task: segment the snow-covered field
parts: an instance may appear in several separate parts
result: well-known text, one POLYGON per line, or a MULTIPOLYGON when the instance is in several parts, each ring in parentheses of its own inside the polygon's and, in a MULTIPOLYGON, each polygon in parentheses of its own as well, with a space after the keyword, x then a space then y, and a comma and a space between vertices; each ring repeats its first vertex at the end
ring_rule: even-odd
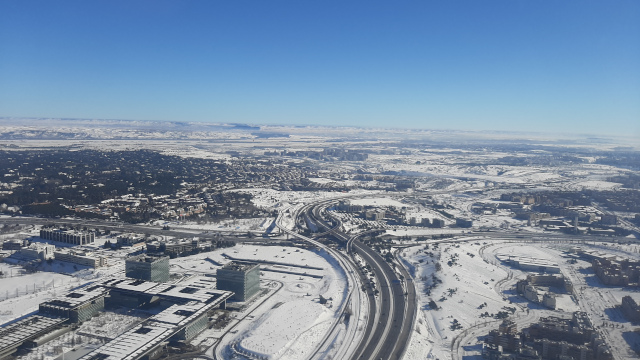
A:
MULTIPOLYGON (((271 287, 273 282, 283 284, 276 292, 255 300, 264 302, 251 313, 251 319, 239 322, 233 333, 226 334, 218 348, 223 358, 230 358, 236 349, 272 359, 301 359, 309 355, 333 323, 335 312, 345 300, 346 292, 346 279, 340 269, 326 253, 311 251, 293 247, 273 246, 239 245, 230 248, 225 248, 184 258, 171 259, 172 271, 187 274, 214 274, 217 267, 214 263, 224 264, 230 261, 228 257, 253 261, 266 260, 279 263, 261 265, 261 287, 266 288, 271 287), (330 300, 325 304, 320 304, 320 296, 330 300), (310 269, 305 266, 323 269, 310 269)), ((214 331, 208 336, 206 332, 198 338, 220 335, 214 331)))
MULTIPOLYGON (((283 191, 271 189, 268 184, 231 190, 251 194, 254 205, 271 213, 263 218, 227 220, 214 223, 172 222, 171 227, 187 230, 195 236, 202 231, 265 232, 274 222, 272 211, 283 211, 282 224, 294 228, 293 214, 305 204, 323 199, 337 199, 358 195, 369 196, 349 201, 353 204, 405 211, 394 225, 363 219, 359 214, 333 213, 344 222, 345 231, 356 233, 367 228, 383 229, 387 235, 416 237, 435 235, 454 235, 458 239, 473 229, 510 229, 523 234, 544 231, 515 218, 511 210, 501 209, 480 215, 471 211, 476 202, 494 205, 501 193, 552 190, 614 190, 622 186, 607 179, 630 170, 598 163, 598 156, 575 155, 580 161, 557 166, 554 157, 559 151, 542 149, 509 151, 508 146, 491 148, 441 145, 444 139, 460 141, 459 135, 468 140, 522 139, 541 148, 562 146, 543 135, 468 132, 464 133, 395 131, 383 139, 375 138, 383 131, 367 129, 264 126, 247 132, 203 130, 183 132, 172 127, 158 131, 148 124, 140 123, 141 128, 107 130, 98 127, 82 130, 82 134, 104 140, 20 140, 3 142, 0 147, 17 149, 73 147, 106 151, 148 149, 179 157, 210 159, 230 163, 242 155, 264 164, 270 161, 266 152, 281 151, 319 151, 334 147, 367 151, 368 160, 324 162, 302 156, 296 158, 273 155, 279 164, 305 167, 312 170, 308 179, 318 191, 283 191), (445 220, 445 228, 439 229, 404 225, 402 216, 445 220), (415 181, 415 185, 400 196, 371 188, 394 189, 393 177, 415 181), (437 140, 440 145, 404 148, 397 143, 410 138, 437 140), (455 218, 473 219, 472 229, 454 228, 455 218), (254 131, 283 132, 280 138, 260 138, 254 131), (333 185, 358 189, 329 191, 333 185), (358 141, 334 142, 335 138, 358 138, 358 141), (412 195, 421 191, 430 192, 424 199, 412 195), (112 135, 126 140, 107 140, 112 135)), ((505 312, 517 317, 519 326, 528 324, 541 315, 563 314, 576 310, 586 311, 604 328, 608 322, 631 327, 615 310, 627 289, 601 286, 589 271, 589 263, 579 261, 571 266, 561 254, 569 245, 518 243, 475 238, 464 241, 422 244, 401 250, 399 255, 415 279, 419 306, 414 333, 404 359, 451 358, 452 344, 469 344, 462 354, 478 357, 477 337, 498 326, 492 315, 505 312), (498 255, 531 257, 555 263, 574 284, 592 286, 581 290, 580 305, 566 294, 558 296, 558 306, 564 312, 547 310, 529 303, 514 293, 513 285, 528 273, 507 266, 496 259, 498 255)), ((177 280, 186 284, 203 275, 213 282, 216 269, 232 257, 246 260, 275 262, 262 265, 262 288, 268 289, 233 313, 234 319, 227 329, 205 331, 192 342, 211 346, 219 340, 216 352, 219 358, 232 358, 242 351, 248 357, 271 359, 301 359, 309 357, 332 325, 347 293, 345 275, 327 254, 292 247, 238 245, 234 247, 171 260, 171 271, 183 275, 177 280), (330 300, 325 304, 320 304, 320 296, 330 300)), ((0 271, 10 276, 0 279, 0 323, 36 310, 39 303, 93 278, 121 272, 126 251, 97 250, 110 257, 111 267, 97 270, 79 269, 56 263, 42 268, 47 271, 24 275, 16 266, 0 263, 0 271)), ((105 314, 82 325, 81 332, 110 336, 138 321, 137 317, 124 314, 105 314)), ((638 245, 583 244, 584 246, 619 255, 640 258, 638 245)), ((613 143, 591 144, 588 139, 566 135, 575 141, 566 148, 610 150, 619 145, 613 143)), ((75 342, 75 338, 66 337, 52 343, 32 358, 51 359, 59 354, 54 347, 75 342)), ((620 349, 627 347, 620 330, 606 330, 609 341, 620 349)), ((20 239, 38 235, 34 227, 14 235, 20 239)), ((33 128, 10 125, 3 130, 23 131, 27 137, 33 128)), ((76 127, 59 124, 59 131, 77 131, 76 127)), ((89 247, 94 249, 107 240, 105 236, 89 247)))
POLYGON ((81 278, 53 272, 41 272, 17 275, 17 267, 10 266, 1 263, 3 271, 9 271, 6 277, 0 278, 0 324, 22 316, 37 310, 40 303, 61 294, 66 291, 71 287, 77 286, 85 281, 81 278))
POLYGON ((458 244, 443 244, 436 247, 432 245, 427 248, 423 245, 412 247, 400 252, 400 256, 408 265, 415 278, 416 291, 419 296, 418 311, 416 322, 416 329, 406 354, 406 359, 435 358, 448 358, 451 350, 451 340, 461 331, 450 329, 455 319, 466 329, 477 322, 489 320, 479 317, 483 312, 494 314, 512 305, 496 290, 496 283, 507 276, 507 272, 499 267, 486 263, 479 254, 480 244, 472 241, 458 244), (459 259, 451 267, 446 264, 453 257, 459 259), (433 300, 436 304, 439 310, 431 309, 428 303, 433 300), (436 264, 441 262, 442 270, 436 272, 436 264), (438 284, 432 288, 435 280, 438 284))
MULTIPOLYGON (((415 329, 405 359, 440 358, 450 358, 453 343, 455 352, 460 356, 479 359, 480 349, 477 338, 487 334, 489 330, 496 329, 500 322, 491 316, 503 310, 516 321, 520 330, 543 316, 569 317, 573 311, 586 311, 595 325, 607 325, 605 333, 607 340, 623 358, 633 353, 628 342, 623 340, 622 331, 631 325, 615 308, 620 302, 622 297, 634 293, 627 289, 612 287, 602 287, 594 277, 589 262, 581 261, 570 265, 562 255, 573 245, 558 243, 523 243, 508 241, 487 241, 483 237, 459 242, 443 243, 438 246, 419 245, 401 250, 399 254, 414 277, 419 301, 419 312, 417 316, 415 329), (497 258, 498 255, 533 257, 543 261, 555 262, 560 265, 561 273, 581 291, 578 304, 570 294, 560 294, 557 299, 557 310, 548 310, 517 295, 514 289, 515 282, 530 273, 502 264, 497 258), (584 287, 585 281, 590 281, 591 287, 584 287), (436 270, 436 263, 440 263, 441 271, 436 270), (430 306, 430 301, 437 306, 437 310, 430 306), (459 330, 454 328, 454 322, 459 324, 459 330), (607 326, 611 321, 618 326, 607 326)), ((638 251, 635 245, 617 245, 605 246, 595 243, 594 249, 606 248, 611 253, 624 254, 638 251)), ((591 248, 591 244, 582 244, 583 247, 591 248)))

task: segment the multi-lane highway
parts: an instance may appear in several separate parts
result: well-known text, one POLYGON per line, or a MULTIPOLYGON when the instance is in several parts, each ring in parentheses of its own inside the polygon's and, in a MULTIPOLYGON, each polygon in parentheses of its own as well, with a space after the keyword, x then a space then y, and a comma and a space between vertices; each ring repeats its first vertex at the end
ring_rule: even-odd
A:
MULTIPOLYGON (((314 235, 316 240, 286 229, 280 223, 276 224, 289 234, 295 235, 315 245, 326 249, 335 256, 345 270, 349 279, 349 299, 358 298, 352 305, 367 304, 369 313, 359 333, 351 330, 349 338, 354 344, 340 349, 341 356, 352 360, 367 359, 401 359, 408 345, 417 311, 415 288, 411 277, 398 259, 388 262, 377 252, 357 239, 365 233, 350 237, 341 231, 342 225, 338 219, 328 220, 326 209, 339 199, 332 199, 315 202, 304 206, 293 214, 296 223, 301 219, 314 224, 317 231, 314 235), (332 236, 345 247, 347 254, 355 254, 367 264, 375 277, 377 285, 377 294, 371 288, 366 286, 370 281, 364 272, 360 271, 358 263, 344 253, 334 250, 316 239, 323 236, 332 236)), ((97 220, 63 219, 46 219, 31 217, 0 218, 0 224, 26 224, 41 225, 56 222, 103 229, 180 237, 220 238, 220 233, 203 233, 196 230, 184 229, 163 230, 156 226, 113 223, 97 220)), ((501 240, 543 242, 600 242, 633 241, 628 239, 584 235, 552 234, 536 234, 513 232, 470 232, 464 235, 491 240, 501 240)), ((225 231, 224 240, 244 242, 249 241, 264 241, 264 239, 246 237, 246 232, 225 231)), ((332 333, 328 333, 314 352, 314 356, 320 356, 331 344, 332 333)), ((461 241, 455 239, 443 239, 436 242, 450 242, 461 241)), ((341 316, 347 307, 343 307, 339 312, 341 316)), ((337 316, 335 326, 341 317, 337 316)))
POLYGON ((416 307, 415 290, 411 278, 403 267, 394 263, 388 263, 379 253, 357 240, 357 237, 350 238, 339 230, 341 225, 333 226, 321 215, 331 201, 323 201, 310 206, 305 207, 305 217, 315 223, 317 227, 332 235, 350 251, 359 255, 370 267, 378 283, 378 294, 368 290, 370 314, 363 338, 351 359, 401 359, 409 341, 415 315, 416 307), (394 269, 395 267, 402 275, 402 280, 394 269))

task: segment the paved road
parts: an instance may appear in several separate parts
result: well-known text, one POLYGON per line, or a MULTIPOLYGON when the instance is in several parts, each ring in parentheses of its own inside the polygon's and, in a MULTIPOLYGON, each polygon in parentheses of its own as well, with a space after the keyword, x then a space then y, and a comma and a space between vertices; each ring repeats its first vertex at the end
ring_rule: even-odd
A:
MULTIPOLYGON (((355 239, 351 239, 338 230, 341 226, 332 226, 322 217, 322 210, 328 205, 326 200, 306 209, 306 216, 323 229, 331 229, 331 234, 351 250, 358 254, 371 268, 378 282, 378 299, 372 299, 370 293, 370 320, 365 330, 365 335, 362 342, 351 359, 387 359, 392 360, 401 359, 408 344, 415 316, 416 306, 415 292, 411 282, 411 290, 406 290, 397 274, 389 263, 377 252, 355 239)), ((405 279, 410 279, 405 270, 405 279)), ((405 269, 400 266, 401 273, 405 269)))
MULTIPOLYGON (((324 244, 316 240, 298 233, 289 229, 282 224, 282 211, 276 221, 276 225, 283 231, 318 247, 324 250, 332 256, 340 265, 345 273, 348 283, 348 293, 345 299, 337 313, 330 330, 326 333, 321 342, 317 345, 309 359, 314 359, 322 355, 323 352, 327 350, 327 346, 332 346, 330 339, 335 338, 335 332, 339 323, 343 321, 347 306, 353 298, 353 292, 360 292, 360 284, 355 276, 357 272, 355 264, 347 257, 343 254, 324 244)), ((294 213, 293 218, 297 220, 311 205, 307 205, 294 213)), ((354 325, 359 317, 359 309, 353 309, 353 318, 352 322, 354 325)), ((346 337, 357 338, 353 328, 348 328, 347 331, 352 333, 346 337)), ((356 294, 355 298, 358 302, 359 294, 356 294)))

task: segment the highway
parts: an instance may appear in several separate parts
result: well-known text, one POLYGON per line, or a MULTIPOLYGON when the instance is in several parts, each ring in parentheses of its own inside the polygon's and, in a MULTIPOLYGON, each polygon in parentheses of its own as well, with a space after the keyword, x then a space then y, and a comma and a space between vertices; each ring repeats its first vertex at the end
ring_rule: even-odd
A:
MULTIPOLYGON (((364 197, 351 195, 340 198, 320 201, 307 204, 291 214, 296 224, 305 217, 317 227, 317 232, 308 237, 285 228, 281 223, 282 210, 275 224, 285 232, 326 250, 338 261, 347 275, 349 286, 347 299, 338 311, 331 330, 325 335, 310 358, 319 359, 331 346, 340 322, 350 301, 353 312, 368 311, 368 315, 357 333, 354 329, 348 329, 349 333, 337 353, 343 355, 341 358, 353 360, 368 359, 384 359, 397 360, 402 359, 409 342, 418 309, 416 295, 413 280, 396 256, 392 262, 388 262, 377 252, 357 239, 367 232, 350 237, 342 232, 342 225, 338 219, 327 220, 326 209, 341 198, 364 197), (359 268, 359 264, 347 254, 357 254, 370 268, 376 279, 378 294, 362 284, 369 284, 369 279, 359 268), (317 240, 323 236, 332 236, 346 248, 346 253, 335 250, 317 240), (368 305, 366 309, 355 309, 360 303, 368 305)), ((264 242, 265 238, 241 236, 246 235, 246 231, 239 232, 226 230, 214 233, 204 233, 198 230, 184 229, 163 230, 157 226, 116 223, 98 220, 70 219, 49 219, 33 217, 2 217, 0 224, 30 224, 34 225, 57 224, 68 224, 83 227, 108 229, 112 231, 142 233, 159 236, 190 237, 208 238, 239 242, 264 242)), ((638 242, 628 238, 555 233, 503 232, 489 232, 469 231, 464 237, 476 237, 478 241, 502 240, 524 242, 570 242, 578 245, 585 242, 638 242)), ((462 356, 463 352, 460 348, 466 341, 461 338, 453 346, 454 358, 462 356)), ((467 241, 460 239, 429 240, 429 243, 467 241)), ((413 242, 410 246, 414 246, 423 242, 413 242)))
POLYGON ((402 266, 397 266, 406 282, 402 281, 394 270, 395 264, 391 265, 378 253, 361 242, 356 237, 350 238, 340 231, 341 225, 332 226, 322 217, 322 213, 332 201, 322 201, 310 206, 305 207, 306 216, 320 228, 330 233, 350 251, 358 254, 370 267, 378 282, 378 297, 368 290, 370 314, 363 339, 350 359, 387 359, 392 360, 401 359, 408 344, 413 326, 416 310, 416 296, 414 287, 410 276, 402 266))
MULTIPOLYGON (((335 259, 342 268, 346 276, 348 293, 340 308, 334 317, 332 326, 314 350, 309 359, 318 359, 322 358, 322 354, 332 346, 332 340, 337 335, 338 325, 344 318, 345 313, 349 304, 360 304, 360 288, 361 284, 359 280, 355 275, 358 272, 355 265, 343 254, 316 240, 298 233, 289 229, 282 224, 282 217, 288 210, 279 212, 276 224, 283 232, 298 238, 326 251, 335 259)), ((337 352, 349 351, 350 341, 357 341, 358 334, 356 332, 360 309, 356 306, 352 308, 353 314, 350 321, 351 325, 347 329, 347 337, 340 347, 337 352)), ((306 206, 294 213, 293 218, 296 222, 298 217, 310 206, 306 206)))

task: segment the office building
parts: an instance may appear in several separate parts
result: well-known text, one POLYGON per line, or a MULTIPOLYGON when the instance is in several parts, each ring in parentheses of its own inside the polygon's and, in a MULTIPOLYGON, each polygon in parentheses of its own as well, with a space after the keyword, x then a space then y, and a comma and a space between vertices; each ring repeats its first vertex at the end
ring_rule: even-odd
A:
POLYGON ((125 264, 125 268, 126 276, 132 278, 148 281, 158 282, 160 283, 169 281, 169 257, 163 256, 156 256, 140 255, 126 259, 125 264))
POLYGON ((82 245, 94 243, 95 239, 95 234, 92 232, 84 232, 61 229, 40 229, 40 238, 47 240, 56 241, 71 244, 78 245, 82 245))
POLYGON ((217 277, 217 289, 230 291, 234 292, 233 300, 240 301, 245 301, 249 299, 253 296, 258 293, 259 289, 260 273, 259 265, 251 263, 230 262, 217 270, 216 279, 217 277))

